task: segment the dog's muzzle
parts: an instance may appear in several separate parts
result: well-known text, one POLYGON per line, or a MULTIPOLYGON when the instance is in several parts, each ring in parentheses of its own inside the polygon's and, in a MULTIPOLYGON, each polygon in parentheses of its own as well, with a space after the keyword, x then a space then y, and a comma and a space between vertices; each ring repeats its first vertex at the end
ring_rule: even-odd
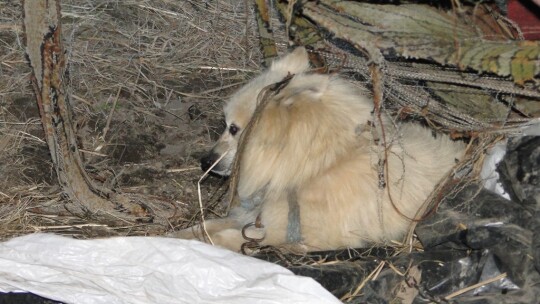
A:
MULTIPOLYGON (((214 153, 211 153, 201 158, 201 169, 205 172, 219 159, 219 155, 218 155, 214 153)), ((215 165, 218 166, 219 164, 215 165)))

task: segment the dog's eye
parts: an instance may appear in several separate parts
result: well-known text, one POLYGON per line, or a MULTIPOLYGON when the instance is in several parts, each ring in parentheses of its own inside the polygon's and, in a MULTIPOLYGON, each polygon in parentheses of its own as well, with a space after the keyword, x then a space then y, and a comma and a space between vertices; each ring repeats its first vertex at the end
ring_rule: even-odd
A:
POLYGON ((234 136, 239 130, 239 129, 235 124, 231 124, 229 128, 229 130, 230 134, 234 136))

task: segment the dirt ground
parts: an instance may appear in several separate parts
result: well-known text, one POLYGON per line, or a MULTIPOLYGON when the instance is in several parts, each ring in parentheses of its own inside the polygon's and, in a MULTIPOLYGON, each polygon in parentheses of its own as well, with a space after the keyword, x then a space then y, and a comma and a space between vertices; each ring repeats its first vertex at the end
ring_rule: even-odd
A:
MULTIPOLYGON (((198 159, 209 149, 224 127, 221 109, 226 97, 259 70, 260 57, 252 13, 247 16, 243 1, 114 1, 110 0, 94 1, 70 0, 62 2, 64 39, 69 65, 70 102, 72 106, 79 144, 87 171, 96 180, 123 193, 137 193, 169 202, 183 211, 171 221, 171 226, 185 227, 199 211, 197 183, 202 174, 198 159)), ((85 237, 84 222, 77 226, 72 221, 49 214, 41 214, 36 207, 61 205, 63 201, 40 123, 39 113, 30 83, 30 69, 24 57, 24 40, 21 1, 9 0, 0 2, 0 238, 37 231, 51 231, 85 237)), ((201 183, 202 200, 208 207, 215 208, 226 190, 222 179, 211 177, 201 183)), ((117 232, 124 235, 152 233, 143 229, 124 229, 117 232)))

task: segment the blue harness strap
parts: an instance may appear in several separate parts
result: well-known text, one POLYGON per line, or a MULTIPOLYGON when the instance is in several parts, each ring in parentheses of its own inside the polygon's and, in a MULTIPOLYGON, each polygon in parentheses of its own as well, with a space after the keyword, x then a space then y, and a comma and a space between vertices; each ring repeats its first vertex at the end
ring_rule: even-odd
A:
POLYGON ((301 229, 300 214, 300 210, 297 197, 295 189, 288 192, 287 198, 289 209, 288 215, 287 236, 287 243, 300 243, 302 240, 301 229))

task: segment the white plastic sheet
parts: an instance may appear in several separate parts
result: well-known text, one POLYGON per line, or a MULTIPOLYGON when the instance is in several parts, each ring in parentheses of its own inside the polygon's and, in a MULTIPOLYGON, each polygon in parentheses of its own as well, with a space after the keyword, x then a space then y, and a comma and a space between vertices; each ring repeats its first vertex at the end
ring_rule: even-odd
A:
MULTIPOLYGON (((497 167, 499 163, 505 156, 507 147, 507 140, 499 142, 492 147, 488 149, 486 154, 480 174, 480 176, 484 182, 484 188, 498 194, 506 199, 510 200, 510 196, 504 189, 499 179, 499 175, 497 171, 497 167)), ((540 136, 540 119, 534 119, 528 126, 521 128, 520 132, 516 136, 540 136)))
POLYGON ((500 179, 499 173, 497 171, 497 167, 499 163, 504 157, 506 153, 506 149, 507 145, 506 141, 502 141, 487 150, 483 165, 480 174, 480 176, 484 182, 484 188, 498 194, 504 198, 510 200, 509 194, 505 191, 503 186, 499 179, 500 179))
POLYGON ((230 303, 341 303, 312 279, 295 275, 283 267, 195 241, 153 237, 122 237, 88 240, 80 240, 49 234, 32 234, 0 243, 0 292, 27 291, 58 301, 81 304, 90 303, 230 303))

